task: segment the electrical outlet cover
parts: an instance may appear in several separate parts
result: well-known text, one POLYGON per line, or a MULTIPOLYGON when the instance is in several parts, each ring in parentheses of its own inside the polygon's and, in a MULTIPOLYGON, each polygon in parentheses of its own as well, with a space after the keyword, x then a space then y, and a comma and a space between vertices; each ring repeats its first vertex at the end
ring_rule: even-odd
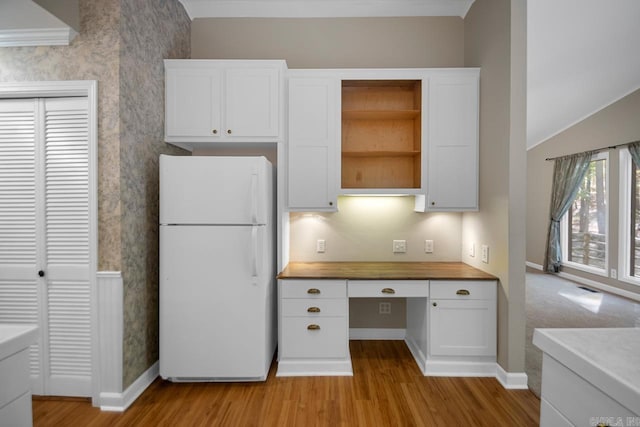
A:
POLYGON ((487 245, 482 245, 481 250, 481 258, 482 262, 487 263, 488 263, 489 255, 489 246, 487 245))

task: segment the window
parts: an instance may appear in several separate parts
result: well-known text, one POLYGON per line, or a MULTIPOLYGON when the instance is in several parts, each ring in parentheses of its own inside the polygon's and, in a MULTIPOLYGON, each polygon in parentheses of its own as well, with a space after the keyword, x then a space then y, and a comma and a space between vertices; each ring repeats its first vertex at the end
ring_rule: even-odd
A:
POLYGON ((608 229, 608 153, 600 153, 593 158, 576 197, 567 213, 563 218, 562 243, 563 265, 601 275, 607 275, 608 263, 607 253, 608 229))
POLYGON ((628 150, 625 148, 620 151, 620 198, 619 247, 619 263, 620 279, 631 283, 640 284, 640 171, 632 160, 628 150))

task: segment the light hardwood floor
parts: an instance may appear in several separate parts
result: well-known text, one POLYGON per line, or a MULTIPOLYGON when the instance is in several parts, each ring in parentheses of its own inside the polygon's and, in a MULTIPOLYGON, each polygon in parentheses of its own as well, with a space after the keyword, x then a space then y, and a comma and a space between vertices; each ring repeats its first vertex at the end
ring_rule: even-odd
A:
POLYGON ((85 401, 43 399, 33 398, 34 427, 53 426, 330 426, 519 426, 538 426, 540 401, 528 390, 506 390, 493 378, 457 378, 423 377, 403 341, 350 341, 354 377, 275 377, 275 363, 265 383, 191 383, 175 384, 157 379, 125 413, 102 412, 85 401))

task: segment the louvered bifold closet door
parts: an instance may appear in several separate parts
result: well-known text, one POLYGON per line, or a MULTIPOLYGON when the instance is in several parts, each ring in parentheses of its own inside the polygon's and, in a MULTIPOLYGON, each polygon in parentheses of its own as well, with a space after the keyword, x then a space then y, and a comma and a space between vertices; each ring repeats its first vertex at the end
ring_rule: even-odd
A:
POLYGON ((91 274, 89 233, 90 221, 88 102, 86 98, 52 98, 45 100, 44 153, 45 245, 47 296, 47 335, 46 356, 47 378, 45 382, 50 395, 91 396, 91 353, 90 294, 91 274))
MULTIPOLYGON (((38 230, 38 224, 42 224, 41 215, 38 210, 38 184, 39 180, 37 158, 39 129, 36 125, 38 102, 32 100, 0 100, 0 323, 23 323, 40 325, 40 312, 39 308, 44 284, 37 273, 41 268, 41 256, 38 249, 41 245, 42 232, 38 230)), ((42 372, 41 338, 30 349, 30 365, 33 393, 43 393, 42 372)))

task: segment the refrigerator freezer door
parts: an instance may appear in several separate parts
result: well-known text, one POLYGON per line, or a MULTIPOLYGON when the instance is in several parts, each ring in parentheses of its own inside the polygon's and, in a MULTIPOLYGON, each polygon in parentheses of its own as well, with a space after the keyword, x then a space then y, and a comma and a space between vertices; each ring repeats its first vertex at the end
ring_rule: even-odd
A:
POLYGON ((161 247, 160 256, 160 373, 162 377, 178 380, 258 380, 266 378, 274 350, 274 282, 265 226, 160 226, 161 247))
POLYGON ((272 165, 263 157, 242 157, 174 156, 160 155, 160 224, 269 224, 272 210, 273 180, 272 165))

